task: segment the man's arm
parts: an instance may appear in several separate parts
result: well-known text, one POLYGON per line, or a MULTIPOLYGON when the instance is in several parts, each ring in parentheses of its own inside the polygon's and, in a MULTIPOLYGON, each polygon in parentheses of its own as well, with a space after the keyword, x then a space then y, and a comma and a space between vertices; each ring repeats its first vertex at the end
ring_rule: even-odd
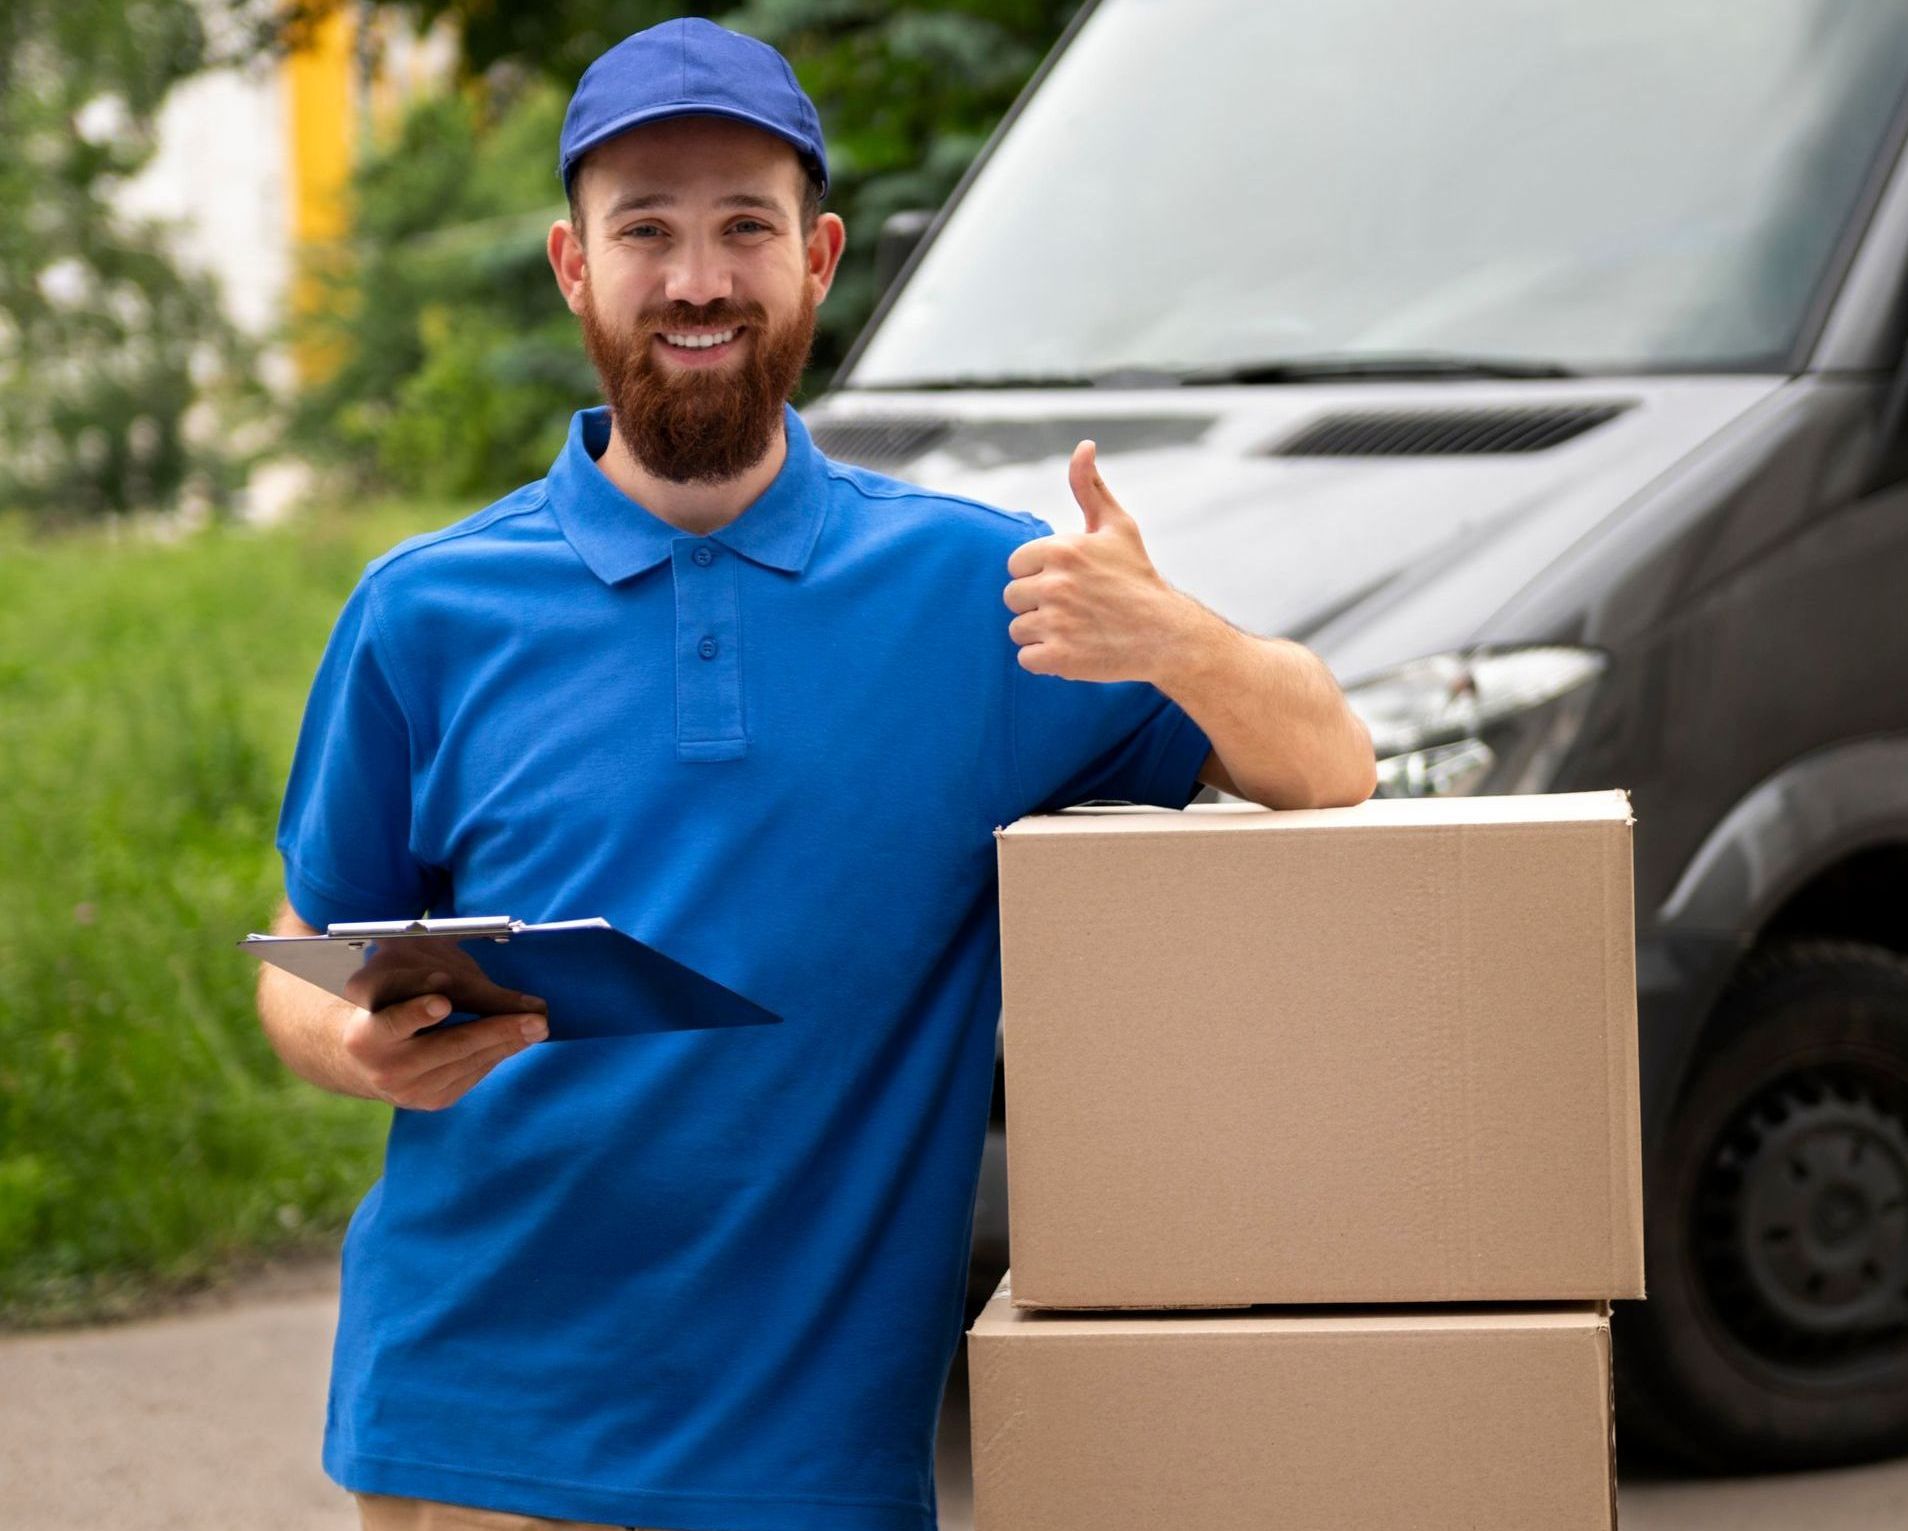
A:
MULTIPOLYGON (((441 1032, 418 1033, 450 1012, 449 1000, 441 994, 422 995, 376 1012, 366 1011, 282 969, 261 963, 256 999, 262 1028, 284 1064, 303 1079, 331 1092, 432 1111, 456 1102, 498 1063, 547 1036, 546 1018, 534 1011, 485 1017, 441 1032)), ((322 934, 304 922, 285 899, 271 925, 271 934, 287 936, 322 934)))
POLYGON ((1350 806, 1368 799, 1376 784, 1376 764, 1368 728, 1350 707, 1324 661, 1296 641, 1250 636, 1195 602, 1183 614, 1184 634, 1173 646, 1173 658, 1155 683, 1198 722, 1213 745, 1199 779, 1226 792, 1273 808, 1350 806))
MULTIPOLYGON (((309 1082, 332 1092, 368 1098, 378 1098, 343 1052, 342 1043, 346 1023, 358 1008, 320 987, 267 963, 261 963, 257 987, 257 1005, 262 1027, 278 1055, 292 1071, 309 1082)), ((269 932, 277 936, 307 936, 323 934, 305 923, 283 899, 269 932)))
POLYGON ((1200 780, 1272 808, 1350 806, 1368 798, 1377 784, 1372 739, 1321 659, 1293 640, 1248 635, 1164 581, 1149 560, 1135 520, 1113 497, 1095 468, 1093 442, 1085 441, 1073 453, 1068 476, 1087 523, 1085 533, 1038 538, 1020 545, 1009 558, 1003 600, 1017 614, 1009 625, 1021 665, 1030 671, 1089 681, 1147 680, 1179 704, 1205 732, 1212 746, 1200 780))

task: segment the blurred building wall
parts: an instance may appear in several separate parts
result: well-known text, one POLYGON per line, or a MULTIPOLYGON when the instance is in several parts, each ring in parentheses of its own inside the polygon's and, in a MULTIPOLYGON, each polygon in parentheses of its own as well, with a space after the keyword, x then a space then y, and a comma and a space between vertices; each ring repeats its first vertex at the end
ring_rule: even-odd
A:
MULTIPOLYGON (((175 87, 162 109, 157 126, 157 152, 140 174, 120 189, 115 202, 126 213, 176 221, 175 251, 182 262, 217 278, 228 315, 245 331, 262 338, 269 336, 298 295, 293 251, 299 240, 329 238, 343 232, 346 213, 343 193, 369 110, 383 117, 418 91, 434 88, 450 76, 456 61, 455 35, 446 27, 421 36, 393 15, 347 0, 318 27, 311 46, 289 57, 208 71, 175 87)), ((272 357, 273 382, 289 382, 297 363, 283 354, 272 357)), ((215 31, 222 22, 217 0, 204 0, 207 26, 215 31)))

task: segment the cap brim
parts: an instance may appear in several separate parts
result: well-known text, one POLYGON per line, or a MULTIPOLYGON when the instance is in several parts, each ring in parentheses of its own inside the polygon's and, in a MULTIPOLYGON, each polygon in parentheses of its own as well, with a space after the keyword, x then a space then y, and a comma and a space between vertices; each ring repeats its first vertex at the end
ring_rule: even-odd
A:
POLYGON ((814 158, 808 146, 765 118, 742 110, 699 103, 671 104, 642 109, 609 124, 573 148, 560 167, 560 174, 567 193, 577 163, 590 150, 627 131, 652 122, 686 116, 715 116, 745 123, 772 134, 793 147, 806 167, 811 165, 820 175, 823 195, 828 190, 827 168, 814 158))

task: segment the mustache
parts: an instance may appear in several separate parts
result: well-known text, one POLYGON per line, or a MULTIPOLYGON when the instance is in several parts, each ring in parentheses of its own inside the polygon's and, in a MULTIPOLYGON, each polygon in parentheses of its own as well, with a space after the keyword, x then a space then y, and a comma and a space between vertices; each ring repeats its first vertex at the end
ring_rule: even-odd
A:
POLYGON ((701 307, 685 304, 674 304, 642 314, 637 325, 639 333, 652 334, 664 331, 704 327, 725 328, 739 326, 765 327, 766 313, 759 304, 737 304, 721 300, 701 307))

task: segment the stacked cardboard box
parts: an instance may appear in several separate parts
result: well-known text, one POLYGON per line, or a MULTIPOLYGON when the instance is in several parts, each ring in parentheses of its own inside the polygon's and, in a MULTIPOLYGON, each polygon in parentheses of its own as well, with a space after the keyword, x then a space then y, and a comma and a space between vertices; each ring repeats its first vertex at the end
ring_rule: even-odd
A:
POLYGON ((1618 791, 1448 800, 1373 800, 1354 808, 1274 812, 1243 805, 1078 809, 1020 821, 999 832, 1012 1272, 969 1335, 978 1531, 1119 1531, 1125 1527, 1607 1527, 1613 1523, 1608 1301, 1643 1295, 1630 804, 1618 791))

